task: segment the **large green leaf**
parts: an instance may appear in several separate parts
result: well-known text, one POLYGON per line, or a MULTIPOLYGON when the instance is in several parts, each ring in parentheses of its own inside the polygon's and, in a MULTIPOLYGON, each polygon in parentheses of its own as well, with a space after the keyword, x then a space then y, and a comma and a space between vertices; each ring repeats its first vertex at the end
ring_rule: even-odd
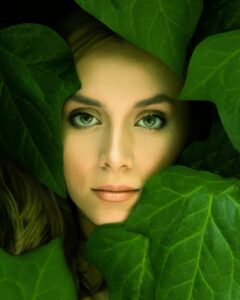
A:
POLYGON ((76 300, 77 298, 75 286, 71 275, 66 265, 62 245, 62 239, 56 239, 41 247, 28 253, 18 256, 10 256, 0 248, 0 299, 9 300, 51 300, 55 299, 62 300, 76 300))
POLYGON ((147 184, 140 200, 127 221, 123 224, 101 226, 96 229, 90 239, 85 249, 85 257, 94 264, 105 274, 110 290, 110 299, 118 300, 149 299, 168 300, 176 299, 223 300, 240 299, 240 241, 239 237, 240 219, 240 181, 233 179, 225 180, 208 172, 199 172, 184 167, 177 166, 171 167, 151 178, 147 184), (134 296, 135 290, 139 292, 134 296))
POLYGON ((1 152, 5 153, 31 171, 38 179, 60 195, 64 196, 64 182, 62 168, 61 122, 61 109, 62 105, 67 98, 80 87, 76 75, 72 57, 66 43, 56 32, 45 26, 38 24, 19 24, 0 31, 0 99, 1 103, 0 118, 0 126, 1 130, 0 141, 1 152))
POLYGON ((224 127, 231 141, 236 149, 240 152, 240 136, 239 131, 240 109, 240 30, 237 30, 211 36, 202 41, 196 48, 191 59, 185 84, 179 98, 187 100, 208 100, 214 102, 218 109, 224 127))
POLYGON ((149 255, 150 245, 148 238, 137 233, 126 231, 117 225, 105 226, 103 230, 99 230, 93 238, 91 238, 86 249, 86 257, 104 274, 108 284, 108 288, 110 295, 110 299, 126 299, 136 300, 145 299, 154 299, 154 293, 155 285, 153 272, 149 255))
POLYGON ((105 24, 118 34, 139 47, 144 49, 162 60, 178 74, 182 75, 186 49, 196 26, 202 10, 202 0, 147 0, 129 0, 125 1, 119 0, 100 0, 75 0, 80 6, 105 24))

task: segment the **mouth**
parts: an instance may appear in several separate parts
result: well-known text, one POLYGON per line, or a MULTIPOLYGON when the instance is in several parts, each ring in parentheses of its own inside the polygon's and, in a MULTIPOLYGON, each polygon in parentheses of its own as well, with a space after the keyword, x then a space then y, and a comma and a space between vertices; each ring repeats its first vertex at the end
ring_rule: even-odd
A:
POLYGON ((125 185, 117 186, 113 186, 107 185, 109 186, 104 186, 97 188, 92 189, 92 190, 96 195, 97 197, 106 202, 110 202, 117 203, 124 202, 129 200, 133 198, 132 197, 138 194, 140 190, 140 189, 133 188, 125 185))

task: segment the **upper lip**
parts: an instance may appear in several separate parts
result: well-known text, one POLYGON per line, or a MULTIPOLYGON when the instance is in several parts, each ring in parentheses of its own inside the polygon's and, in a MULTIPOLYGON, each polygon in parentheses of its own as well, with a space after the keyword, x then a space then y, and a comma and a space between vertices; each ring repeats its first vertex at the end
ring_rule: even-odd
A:
POLYGON ((137 191, 140 189, 138 188, 134 188, 127 185, 105 185, 95 188, 92 189, 95 191, 100 191, 117 192, 126 192, 137 191))

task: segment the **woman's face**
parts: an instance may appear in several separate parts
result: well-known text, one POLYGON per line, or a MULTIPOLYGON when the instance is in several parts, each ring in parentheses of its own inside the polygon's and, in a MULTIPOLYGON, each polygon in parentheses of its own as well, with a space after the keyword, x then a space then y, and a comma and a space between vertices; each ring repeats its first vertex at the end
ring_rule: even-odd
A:
POLYGON ((186 103, 174 101, 181 88, 181 82, 163 63, 141 50, 126 42, 112 42, 105 42, 84 55, 76 64, 77 71, 82 85, 81 89, 66 102, 63 109, 64 172, 68 193, 79 209, 81 222, 99 224, 124 221, 137 201, 148 178, 157 171, 175 162, 186 141, 190 125, 188 107, 186 103))

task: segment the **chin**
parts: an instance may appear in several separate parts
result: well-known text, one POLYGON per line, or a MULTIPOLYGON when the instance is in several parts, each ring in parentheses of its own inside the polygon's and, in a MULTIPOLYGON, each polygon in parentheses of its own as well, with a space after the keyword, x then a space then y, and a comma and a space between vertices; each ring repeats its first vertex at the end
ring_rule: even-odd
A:
POLYGON ((109 212, 108 214, 106 213, 102 215, 97 216, 92 220, 95 225, 101 225, 115 223, 119 223, 123 222, 127 219, 128 213, 116 213, 114 214, 109 212))
POLYGON ((109 211, 104 210, 101 212, 100 210, 98 213, 90 214, 85 213, 81 211, 78 212, 80 212, 79 217, 80 225, 83 231, 83 233, 86 237, 90 237, 89 236, 96 227, 102 225, 107 224, 120 223, 124 222, 127 218, 129 213, 128 211, 120 210, 115 211, 107 210, 109 211))

